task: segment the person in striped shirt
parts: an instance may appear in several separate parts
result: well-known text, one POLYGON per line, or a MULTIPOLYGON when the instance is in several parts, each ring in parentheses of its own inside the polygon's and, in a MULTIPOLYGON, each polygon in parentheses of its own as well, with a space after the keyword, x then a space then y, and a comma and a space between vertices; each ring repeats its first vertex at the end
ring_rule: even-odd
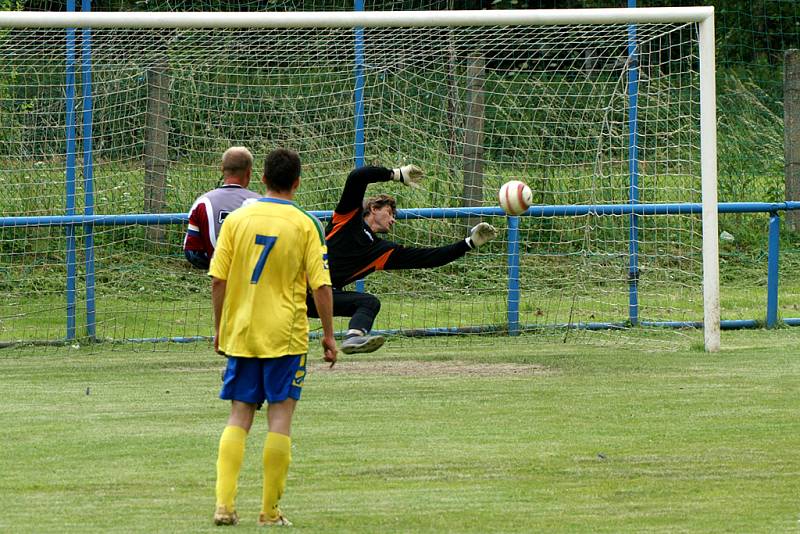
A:
POLYGON ((205 193, 196 199, 190 210, 188 227, 183 246, 186 259, 195 267, 206 270, 214 253, 221 227, 225 218, 247 200, 260 198, 261 195, 247 189, 250 182, 253 164, 253 156, 246 147, 234 146, 225 151, 222 157, 222 185, 205 193))

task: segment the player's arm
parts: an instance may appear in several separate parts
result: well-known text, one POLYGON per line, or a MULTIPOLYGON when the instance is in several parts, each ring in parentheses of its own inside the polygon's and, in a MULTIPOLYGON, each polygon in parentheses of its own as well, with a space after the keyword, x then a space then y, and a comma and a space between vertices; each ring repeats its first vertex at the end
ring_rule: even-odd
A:
POLYGON ((385 263, 382 269, 389 270, 429 268, 443 266, 464 256, 471 249, 463 239, 453 244, 447 246, 426 248, 406 247, 398 244, 385 263))
POLYGON ((183 246, 186 258, 193 266, 204 270, 208 268, 211 256, 214 250, 210 240, 209 227, 207 207, 203 196, 195 202, 190 211, 187 232, 185 237, 183 246))
POLYGON ((221 351, 219 346, 220 340, 220 329, 227 284, 228 279, 231 266, 232 254, 232 244, 230 236, 234 233, 234 224, 232 220, 227 226, 224 225, 219 237, 217 250, 211 260, 208 274, 212 277, 211 292, 213 313, 214 315, 214 351, 224 356, 224 351, 221 351))
POLYGON ((383 268, 387 270, 429 268, 443 266, 464 256, 467 252, 484 244, 495 237, 497 233, 495 229, 487 223, 480 223, 473 228, 467 238, 447 246, 427 248, 407 247, 396 245, 394 250, 387 260, 383 268))
POLYGON ((219 334, 222 312, 225 296, 227 281, 216 277, 212 277, 211 293, 212 295, 212 303, 214 318, 214 346, 215 352, 225 355, 219 349, 219 334))
POLYGON ((367 187, 370 183, 385 182, 392 180, 392 170, 387 168, 375 166, 367 166, 357 168, 350 172, 347 179, 340 198, 339 202, 335 208, 335 212, 339 214, 347 214, 356 209, 361 209, 367 187))
POLYGON ((393 169, 376 166, 367 166, 354 169, 349 175, 345 184, 340 200, 335 209, 338 214, 347 214, 357 209, 361 209, 368 184, 394 180, 409 186, 417 186, 423 175, 422 170, 414 165, 406 165, 393 169))
POLYGON ((333 299, 331 286, 327 285, 323 285, 312 291, 314 301, 323 329, 323 336, 321 342, 324 353, 324 360, 331 363, 332 368, 337 359, 337 351, 333 327, 333 299))
POLYGON ((336 343, 334 338, 333 321, 333 301, 326 243, 321 223, 314 216, 309 216, 311 223, 308 230, 304 255, 304 266, 307 284, 311 290, 318 316, 321 321, 323 329, 323 336, 321 340, 324 360, 331 363, 331 368, 337 360, 337 354, 336 343))
POLYGON ((198 250, 190 250, 186 249, 184 253, 187 260, 193 266, 199 269, 206 270, 208 269, 210 263, 210 259, 207 252, 198 250))

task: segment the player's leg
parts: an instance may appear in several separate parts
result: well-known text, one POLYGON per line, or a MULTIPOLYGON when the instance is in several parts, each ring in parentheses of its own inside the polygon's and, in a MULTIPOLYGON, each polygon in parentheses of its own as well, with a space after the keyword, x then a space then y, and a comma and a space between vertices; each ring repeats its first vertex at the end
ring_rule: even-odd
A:
MULTIPOLYGON (((382 336, 372 336, 368 335, 380 310, 381 305, 379 299, 373 295, 366 293, 333 289, 333 315, 337 317, 350 317, 349 328, 345 338, 340 347, 343 353, 348 354, 373 352, 382 346, 386 339, 382 336)), ((307 298, 307 316, 316 318, 319 316, 312 298, 309 294, 307 298)))
POLYGON ((268 410, 269 425, 270 429, 264 442, 263 455, 263 465, 264 481, 262 499, 262 511, 259 517, 259 524, 288 525, 288 521, 282 514, 279 507, 280 500, 285 490, 289 466, 291 462, 291 442, 290 431, 292 415, 297 401, 290 398, 281 402, 270 404, 268 410))
POLYGON ((251 426, 256 405, 232 400, 231 412, 228 422, 220 438, 216 468, 217 468, 216 495, 216 507, 214 517, 214 523, 218 525, 234 525, 238 523, 238 516, 235 506, 235 500, 238 489, 238 479, 243 460, 247 435, 251 426))
POLYGON ((269 404, 267 412, 269 430, 263 447, 263 467, 264 481, 262 499, 262 509, 258 521, 259 525, 280 525, 287 526, 292 524, 281 514, 279 503, 285 489, 289 466, 291 462, 291 426, 294 409, 300 397, 305 374, 306 355, 277 357, 270 365, 269 370, 265 369, 264 380, 267 399, 269 404))
POLYGON ((349 291, 334 291, 334 316, 350 316, 348 333, 341 345, 342 352, 346 354, 361 353, 370 353, 381 347, 385 341, 384 336, 374 336, 368 335, 380 310, 381 306, 379 299, 372 294, 349 291))
POLYGON ((264 399, 263 387, 260 387, 261 369, 257 359, 245 358, 229 358, 220 395, 222 399, 231 400, 231 411, 225 428, 220 438, 217 462, 217 477, 215 489, 216 499, 216 506, 213 520, 215 525, 234 525, 238 523, 235 501, 238 488, 238 479, 244 455, 246 441, 257 407, 264 399))

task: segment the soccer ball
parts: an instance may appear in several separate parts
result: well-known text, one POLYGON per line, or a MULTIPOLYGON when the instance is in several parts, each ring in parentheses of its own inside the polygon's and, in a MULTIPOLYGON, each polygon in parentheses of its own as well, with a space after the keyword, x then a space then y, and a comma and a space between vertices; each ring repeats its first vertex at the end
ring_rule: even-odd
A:
POLYGON ((505 182, 499 191, 499 204, 506 213, 513 216, 522 214, 529 208, 532 203, 532 191, 524 182, 516 180, 505 182))

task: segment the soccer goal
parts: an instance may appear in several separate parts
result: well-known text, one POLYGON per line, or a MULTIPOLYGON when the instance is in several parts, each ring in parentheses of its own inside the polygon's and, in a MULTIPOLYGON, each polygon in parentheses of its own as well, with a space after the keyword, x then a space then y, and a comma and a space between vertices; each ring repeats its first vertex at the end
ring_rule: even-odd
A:
POLYGON ((1 271, 0 344, 208 340, 212 330, 207 276, 187 265, 181 251, 186 214, 195 197, 219 184, 219 156, 231 145, 246 145, 255 153, 258 172, 268 150, 280 145, 298 150, 305 166, 299 204, 323 217, 335 206, 345 178, 354 165, 415 163, 427 173, 423 189, 372 186, 368 193, 388 192, 397 196, 401 220, 389 238, 409 246, 440 246, 464 237, 479 219, 497 226, 501 237, 455 263, 433 270, 374 273, 363 285, 384 302, 375 329, 398 335, 468 335, 492 343, 490 335, 552 335, 561 340, 608 339, 608 332, 669 338, 683 329, 703 327, 707 351, 719 349, 719 308, 713 7, 632 9, 293 13, 0 13, 0 178, 4 191, 0 221, 1 271), (497 206, 497 189, 511 178, 524 181, 532 188, 535 206, 520 217, 505 217, 497 206))

